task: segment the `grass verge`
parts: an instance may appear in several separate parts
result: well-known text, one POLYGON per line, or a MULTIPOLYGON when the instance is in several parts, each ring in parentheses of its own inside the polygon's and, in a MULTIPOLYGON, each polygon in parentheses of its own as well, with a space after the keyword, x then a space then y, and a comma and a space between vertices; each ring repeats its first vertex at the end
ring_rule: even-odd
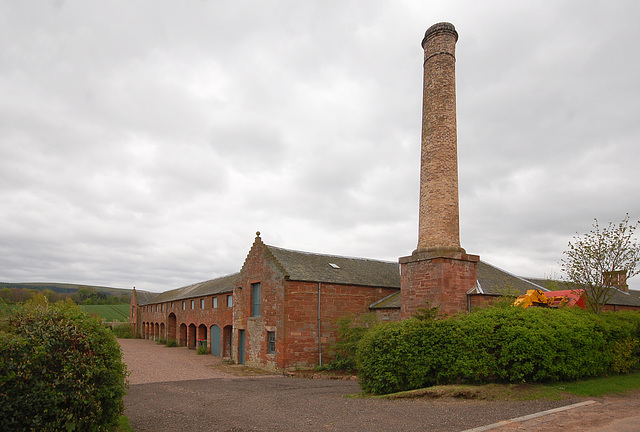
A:
POLYGON ((446 397, 466 399, 497 400, 530 400, 539 399, 558 400, 571 396, 596 397, 611 395, 618 395, 635 390, 640 389, 640 371, 636 373, 591 379, 572 382, 544 384, 498 384, 476 385, 456 385, 436 386, 420 389, 384 395, 375 396, 363 394, 356 395, 352 397, 372 397, 389 399, 410 398, 442 398, 446 397))
POLYGON ((597 378, 574 382, 564 383, 556 385, 559 390, 580 396, 591 397, 595 397, 616 394, 622 394, 633 390, 640 389, 640 372, 635 373, 601 378, 597 378))
POLYGON ((130 425, 129 420, 126 416, 122 415, 121 415, 119 419, 118 423, 113 432, 135 432, 133 428, 130 425))

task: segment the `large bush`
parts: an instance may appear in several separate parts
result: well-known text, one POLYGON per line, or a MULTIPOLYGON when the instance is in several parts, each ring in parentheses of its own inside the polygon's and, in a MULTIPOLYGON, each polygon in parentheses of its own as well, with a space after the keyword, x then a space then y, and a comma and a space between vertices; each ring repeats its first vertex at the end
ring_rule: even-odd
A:
POLYGON ((377 326, 364 336, 358 348, 358 368, 361 385, 366 392, 386 393, 448 383, 527 382, 569 380, 634 370, 639 364, 640 313, 611 313, 598 316, 576 309, 557 309, 496 307, 439 321, 414 319, 377 326))
POLYGON ((126 368, 121 359, 121 350, 112 333, 102 325, 99 320, 81 311, 72 303, 59 303, 51 306, 42 301, 39 305, 28 304, 7 313, 0 332, 0 430, 13 431, 110 431, 124 410, 123 399, 126 389, 126 368))

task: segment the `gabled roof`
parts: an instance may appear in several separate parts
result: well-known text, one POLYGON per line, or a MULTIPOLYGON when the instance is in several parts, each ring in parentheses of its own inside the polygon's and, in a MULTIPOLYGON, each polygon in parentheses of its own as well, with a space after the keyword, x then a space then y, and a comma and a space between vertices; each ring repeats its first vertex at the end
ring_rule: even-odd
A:
MULTIPOLYGON (((547 289, 523 278, 514 275, 490 264, 483 261, 478 261, 478 270, 476 285, 466 294, 505 295, 518 295, 525 294, 527 290, 536 289, 547 291, 547 289)), ((395 308, 400 308, 400 292, 391 295, 371 305, 370 309, 395 308)))
POLYGON ((483 261, 478 261, 478 268, 477 283, 473 290, 467 294, 505 295, 514 295, 518 296, 526 293, 527 290, 536 289, 544 291, 549 291, 543 285, 539 285, 529 280, 517 276, 490 264, 483 261))
MULTIPOLYGON (((626 292, 614 287, 608 288, 613 291, 610 299, 605 303, 609 305, 626 306, 640 306, 640 291, 632 290, 626 292)), ((584 289, 570 282, 554 280, 540 279, 526 278, 529 280, 544 286, 544 285, 552 287, 552 291, 558 290, 579 289, 584 289)))
POLYGON ((138 296, 139 305, 153 304, 204 296, 218 294, 231 293, 236 285, 239 278, 239 273, 235 273, 230 275, 202 282, 200 282, 172 290, 159 293, 148 293, 154 295, 146 298, 144 302, 138 296))
POLYGON ((280 266, 289 280, 366 286, 400 288, 400 277, 399 264, 395 262, 319 254, 284 249, 273 246, 265 245, 266 248, 280 266))
POLYGON ((136 290, 134 288, 135 295, 137 299, 137 304, 140 305, 148 304, 150 299, 151 299, 157 295, 157 293, 150 292, 146 291, 136 290))
POLYGON ((370 305, 370 309, 399 309, 401 306, 401 298, 400 291, 392 294, 381 299, 370 305))
POLYGON ((624 292, 612 287, 611 289, 615 291, 607 303, 608 305, 629 306, 640 306, 640 291, 633 290, 629 290, 629 292, 624 292))

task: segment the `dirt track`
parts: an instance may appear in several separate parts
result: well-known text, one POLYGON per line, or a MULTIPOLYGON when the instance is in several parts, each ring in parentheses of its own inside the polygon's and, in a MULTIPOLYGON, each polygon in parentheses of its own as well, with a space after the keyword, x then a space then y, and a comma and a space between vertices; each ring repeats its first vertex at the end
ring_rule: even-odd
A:
MULTIPOLYGON (((131 372, 129 393, 125 398, 126 414, 137 432, 152 431, 157 432, 181 430, 187 432, 210 431, 367 431, 421 430, 426 431, 462 431, 578 402, 581 398, 559 401, 488 401, 445 399, 382 400, 345 397, 360 392, 356 381, 316 380, 269 375, 255 376, 236 367, 224 367, 216 357, 198 354, 184 348, 167 348, 146 340, 120 340, 125 360, 131 372)), ((640 422, 634 422, 640 410, 640 392, 631 397, 597 399, 597 404, 493 429, 500 432, 525 431, 533 432, 566 431, 586 431, 590 432, 640 430, 640 422), (612 423, 621 417, 638 429, 623 429, 628 426, 624 422, 612 423)))

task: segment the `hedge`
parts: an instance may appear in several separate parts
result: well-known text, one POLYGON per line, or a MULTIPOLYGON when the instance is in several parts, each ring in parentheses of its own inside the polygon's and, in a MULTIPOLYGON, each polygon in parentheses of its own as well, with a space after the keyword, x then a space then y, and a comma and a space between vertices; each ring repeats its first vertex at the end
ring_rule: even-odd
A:
POLYGON ((635 370, 640 365, 640 314, 633 312, 608 313, 597 315, 577 309, 563 308, 559 309, 495 307, 438 321, 431 320, 423 321, 413 319, 377 326, 365 335, 358 346, 357 361, 360 384, 364 391, 382 394, 443 384, 460 383, 565 381, 635 370))
POLYGON ((72 302, 49 305, 45 302, 39 305, 29 304, 8 312, 0 333, 0 430, 23 431, 110 431, 124 410, 123 399, 126 389, 126 368, 121 359, 121 350, 113 334, 96 319, 81 311, 72 302))

